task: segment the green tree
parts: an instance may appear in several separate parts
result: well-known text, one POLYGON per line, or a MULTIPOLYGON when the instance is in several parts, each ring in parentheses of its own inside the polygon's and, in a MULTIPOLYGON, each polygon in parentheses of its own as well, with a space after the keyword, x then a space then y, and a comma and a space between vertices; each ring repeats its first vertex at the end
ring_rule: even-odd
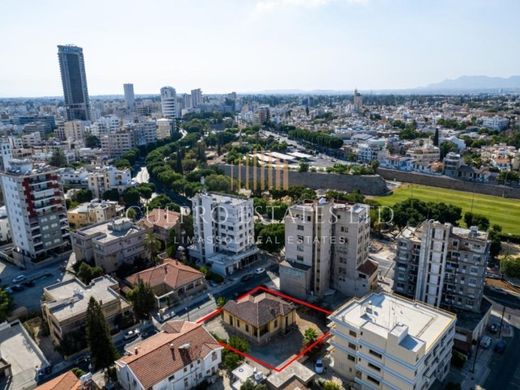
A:
POLYGON ((322 385, 324 390, 342 390, 342 386, 336 382, 332 380, 327 380, 322 385))
POLYGON ((67 164, 67 160, 64 153, 63 149, 59 148, 55 148, 53 152, 51 157, 49 161, 49 164, 55 167, 63 167, 67 164))
POLYGON ((439 130, 440 129, 436 128, 433 139, 433 145, 435 146, 439 146, 439 130))
POLYGON ((92 200, 93 194, 92 196, 92 191, 88 189, 78 189, 80 190, 76 191, 72 197, 73 199, 74 200, 80 203, 88 202, 92 200))
POLYGON ((85 146, 88 148, 99 148, 101 145, 100 141, 98 137, 93 135, 88 135, 85 139, 85 146))
POLYGON ((0 288, 0 322, 5 322, 12 308, 12 298, 9 293, 2 288, 0 288))
POLYGON ((318 337, 318 334, 315 328, 308 328, 304 331, 304 335, 303 340, 304 345, 309 345, 316 341, 318 337))
POLYGON ((114 166, 119 169, 130 168, 131 168, 131 164, 129 160, 122 158, 120 159, 119 159, 114 162, 114 166))
POLYGON ((104 272, 102 268, 98 266, 93 267, 88 264, 89 263, 83 262, 82 262, 79 267, 77 274, 77 276, 82 282, 86 284, 90 284, 91 280, 104 274, 104 272))
POLYGON ((124 202, 127 207, 140 205, 140 195, 139 190, 133 187, 130 187, 125 190, 122 195, 123 199, 124 202))
POLYGON ((488 237, 491 242, 490 247, 490 256, 494 259, 498 256, 501 251, 502 247, 501 244, 501 235, 502 227, 499 225, 494 224, 488 233, 488 237))
POLYGON ((457 145, 452 142, 448 141, 445 141, 440 144, 440 159, 443 160, 446 155, 451 152, 456 152, 459 150, 458 149, 457 145))
POLYGON ((241 385, 240 390, 267 390, 267 386, 264 384, 256 384, 250 380, 248 379, 245 383, 241 385))
POLYGON ((102 194, 102 199, 105 200, 115 201, 119 201, 120 196, 118 190, 114 188, 106 191, 102 194))
POLYGON ((476 226, 481 230, 486 231, 488 230, 490 223, 489 219, 485 216, 480 214, 475 214, 471 212, 466 212, 464 215, 464 221, 467 227, 476 226))
POLYGON ((117 358, 117 354, 112 342, 109 329, 104 316, 100 303, 91 297, 88 304, 86 322, 86 326, 87 344, 90 350, 93 367, 97 370, 106 368, 113 364, 114 360, 117 358))
POLYGON ((310 164, 306 163, 303 162, 299 164, 299 172, 308 172, 309 170, 309 165, 310 164))
POLYGON ((161 241, 156 238, 153 233, 149 232, 145 234, 144 241, 144 245, 147 251, 149 259, 155 261, 155 259, 158 253, 161 249, 161 241))
POLYGON ((225 305, 226 301, 227 301, 225 297, 221 296, 220 296, 216 298, 216 304, 218 308, 219 306, 219 308, 225 305))
POLYGON ((133 303, 133 309, 136 319, 141 320, 145 320, 149 318, 150 314, 156 307, 156 301, 155 296, 149 284, 145 284, 142 279, 139 279, 137 285, 132 289, 128 295, 129 300, 133 303))

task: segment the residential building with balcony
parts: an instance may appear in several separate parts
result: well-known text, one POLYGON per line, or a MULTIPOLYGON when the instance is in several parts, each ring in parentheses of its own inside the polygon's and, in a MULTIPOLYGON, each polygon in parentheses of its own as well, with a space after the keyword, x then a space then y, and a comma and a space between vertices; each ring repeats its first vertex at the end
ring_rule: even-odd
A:
POLYGON ((113 166, 104 166, 96 169, 88 173, 87 180, 88 189, 91 190, 94 198, 101 199, 104 192, 113 189, 117 189, 120 194, 125 190, 133 185, 130 169, 127 168, 123 169, 119 169, 113 166))
POLYGON ((449 371, 455 332, 456 315, 417 301, 412 301, 399 296, 383 292, 368 295, 362 298, 354 298, 339 308, 329 316, 331 337, 329 341, 332 348, 333 370, 341 376, 356 383, 360 389, 424 390, 431 388, 434 383, 445 379, 449 371))
POLYGON ((255 244, 254 235, 254 213, 253 200, 237 196, 216 194, 217 193, 201 193, 192 198, 193 221, 194 227, 194 242, 189 248, 190 256, 203 262, 211 264, 212 270, 224 276, 229 275, 249 265, 256 260, 258 249, 255 244))
POLYGON ((376 286, 377 264, 368 259, 368 253, 370 226, 369 206, 361 204, 352 204, 330 201, 323 198, 317 201, 311 201, 291 206, 285 218, 285 260, 280 265, 280 287, 282 291, 302 298, 312 295, 321 297, 333 288, 349 296, 363 296, 376 286))
POLYGON ((83 203, 79 205, 75 208, 67 212, 67 217, 70 225, 72 225, 77 228, 93 224, 105 222, 114 219, 122 214, 124 210, 124 206, 119 205, 118 202, 102 200, 103 201, 93 200, 92 201, 83 203))
POLYGON ((70 248, 69 227, 67 219, 64 195, 56 170, 43 164, 35 165, 29 160, 13 160, 9 161, 6 171, 1 174, 2 189, 14 246, 13 258, 17 265, 24 267, 45 264, 49 261, 65 258, 70 254, 70 248))
POLYGON ((185 321, 169 321, 163 325, 162 331, 148 338, 130 346, 125 355, 115 362, 119 385, 126 390, 164 389, 175 390, 194 389, 204 381, 209 379, 218 373, 222 358, 221 353, 223 348, 207 330, 201 324, 185 321))
POLYGON ((144 242, 145 230, 136 225, 129 218, 121 218, 88 226, 77 230, 72 233, 72 242, 74 252, 76 256, 76 261, 85 261, 94 264, 103 268, 106 273, 110 273, 115 271, 121 266, 132 262, 138 258, 142 258, 147 256, 144 242))
POLYGON ((93 298, 100 303, 105 318, 110 329, 115 329, 120 318, 131 314, 131 306, 119 293, 119 285, 117 281, 109 276, 105 275, 94 279, 87 285, 75 278, 57 283, 44 288, 41 306, 43 320, 48 324, 51 339, 55 345, 60 345, 66 335, 72 332, 85 329, 87 311, 89 300, 93 298))
POLYGON ((155 296, 158 309, 170 307, 198 294, 206 289, 207 285, 204 274, 199 271, 176 260, 167 257, 161 264, 144 270, 131 275, 125 280, 131 287, 135 287, 141 281, 145 284, 150 286, 155 296))

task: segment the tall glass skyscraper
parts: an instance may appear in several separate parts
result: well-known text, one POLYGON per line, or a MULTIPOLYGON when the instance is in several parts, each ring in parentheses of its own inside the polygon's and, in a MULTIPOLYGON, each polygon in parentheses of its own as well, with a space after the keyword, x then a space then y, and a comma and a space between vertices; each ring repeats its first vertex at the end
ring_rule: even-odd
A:
POLYGON ((58 53, 65 103, 67 120, 91 120, 90 105, 87 84, 84 60, 83 52, 82 48, 72 45, 58 45, 58 53))

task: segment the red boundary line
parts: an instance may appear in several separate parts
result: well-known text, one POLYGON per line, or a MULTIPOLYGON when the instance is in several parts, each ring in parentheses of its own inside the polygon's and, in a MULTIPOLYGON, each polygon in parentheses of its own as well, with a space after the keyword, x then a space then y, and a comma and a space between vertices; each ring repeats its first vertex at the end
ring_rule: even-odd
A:
MULTIPOLYGON (((331 335, 329 331, 323 334, 316 340, 287 362, 283 362, 280 366, 275 367, 266 362, 251 355, 238 350, 219 340, 219 344, 225 348, 245 358, 255 362, 273 371, 280 372, 286 368, 295 361, 299 359, 313 348, 322 343, 331 335)), ((332 312, 317 306, 274 290, 269 289, 263 286, 258 286, 236 298, 239 300, 247 296, 254 294, 259 291, 263 291, 283 298, 318 311, 329 316, 332 312)), ((220 314, 222 312, 222 308, 218 308, 195 322, 200 323, 204 323, 220 314)))

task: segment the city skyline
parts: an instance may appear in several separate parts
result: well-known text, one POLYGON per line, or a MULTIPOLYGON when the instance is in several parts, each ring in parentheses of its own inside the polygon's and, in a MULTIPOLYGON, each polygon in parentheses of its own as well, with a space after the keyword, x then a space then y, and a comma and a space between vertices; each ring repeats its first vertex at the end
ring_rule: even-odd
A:
POLYGON ((171 84, 180 94, 199 87, 206 93, 255 92, 267 90, 374 90, 415 88, 463 75, 480 75, 508 77, 515 74, 520 66, 520 56, 513 50, 515 39, 515 17, 520 9, 520 4, 513 1, 501 1, 493 4, 483 1, 440 2, 427 4, 408 1, 362 0, 282 0, 237 1, 228 0, 220 2, 159 2, 136 13, 128 3, 73 4, 57 1, 50 7, 34 2, 28 11, 15 2, 7 2, 0 18, 0 32, 7 36, 17 36, 16 40, 7 41, 4 50, 5 60, 0 65, 0 97, 62 96, 59 68, 56 63, 56 45, 71 43, 83 48, 90 96, 122 94, 123 83, 134 83, 136 94, 158 94, 161 87, 171 84), (18 49, 21 41, 25 43, 23 52, 18 49), (33 67, 37 57, 38 71, 33 67))

